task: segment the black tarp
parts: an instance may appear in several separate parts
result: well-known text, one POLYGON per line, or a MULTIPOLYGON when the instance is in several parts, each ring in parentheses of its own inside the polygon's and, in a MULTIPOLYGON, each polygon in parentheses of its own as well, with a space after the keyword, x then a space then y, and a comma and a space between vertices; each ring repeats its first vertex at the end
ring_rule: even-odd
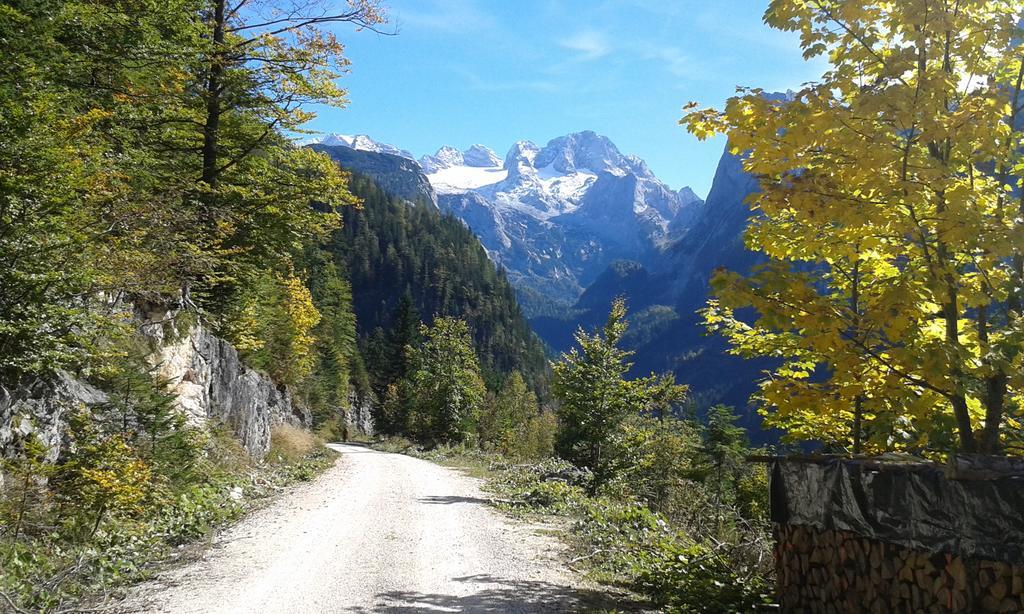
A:
POLYGON ((925 552, 948 553, 1012 563, 1024 563, 1024 475, 990 475, 982 479, 949 479, 942 467, 922 465, 903 466, 834 458, 811 462, 781 458, 773 461, 770 486, 772 521, 784 525, 803 525, 822 529, 839 530, 925 552))

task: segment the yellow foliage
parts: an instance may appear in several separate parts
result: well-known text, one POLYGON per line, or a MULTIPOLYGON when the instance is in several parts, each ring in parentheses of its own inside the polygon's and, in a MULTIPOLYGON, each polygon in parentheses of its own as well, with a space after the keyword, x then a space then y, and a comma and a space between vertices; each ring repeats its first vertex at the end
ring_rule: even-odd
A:
POLYGON ((1020 415, 1021 356, 1024 345, 1024 216, 1012 190, 1023 167, 1019 92, 1024 66, 1019 50, 1018 12, 1007 2, 982 1, 949 5, 922 0, 830 3, 774 0, 765 15, 766 24, 800 34, 806 57, 827 55, 830 65, 821 79, 786 97, 743 88, 719 111, 691 106, 682 122, 700 139, 722 132, 728 136, 730 151, 743 155, 744 170, 760 178, 761 190, 748 199, 754 216, 746 235, 747 246, 766 253, 772 261, 748 277, 723 273, 712 283, 717 296, 704 313, 707 326, 726 335, 738 355, 782 358, 782 366, 772 370, 758 393, 773 426, 787 429, 792 440, 815 439, 842 448, 873 452, 893 449, 993 451, 1014 437, 1003 417, 1020 415), (732 309, 754 307, 757 321, 740 321, 732 309))
POLYGON ((313 331, 321 317, 313 302, 312 295, 302 280, 292 274, 284 275, 261 272, 255 279, 247 283, 237 301, 227 327, 228 338, 242 352, 243 357, 250 366, 268 371, 277 382, 294 385, 308 376, 315 365, 316 356, 314 346, 316 339, 313 331))
POLYGON ((295 379, 300 380, 310 373, 314 365, 315 355, 313 349, 315 338, 312 331, 320 320, 320 315, 313 303, 312 294, 302 281, 293 275, 278 279, 284 294, 284 307, 289 318, 292 331, 290 346, 289 357, 292 363, 292 372, 295 379))

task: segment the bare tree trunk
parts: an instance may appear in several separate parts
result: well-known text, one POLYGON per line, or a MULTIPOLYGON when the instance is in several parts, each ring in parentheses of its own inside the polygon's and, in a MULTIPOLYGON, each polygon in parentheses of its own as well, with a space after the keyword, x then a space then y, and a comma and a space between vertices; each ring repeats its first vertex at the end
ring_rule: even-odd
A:
POLYGON ((224 68, 225 12, 226 0, 214 0, 213 29, 212 39, 213 45, 209 61, 209 72, 206 89, 206 115, 203 130, 202 169, 201 181, 212 187, 216 186, 218 175, 218 136, 221 112, 221 92, 224 68))
MULTIPOLYGON (((950 373, 954 386, 954 391, 950 398, 957 425, 961 451, 968 453, 976 453, 976 447, 964 385, 964 373, 958 357, 953 357, 956 362, 952 365, 950 373)), ((947 302, 943 307, 943 312, 945 323, 946 340, 954 351, 960 348, 958 313, 958 293, 955 287, 951 282, 947 282, 947 302)))
POLYGON ((981 451, 986 454, 994 454, 999 452, 1001 446, 1000 437, 1000 428, 1003 417, 1007 387, 1007 375, 1003 372, 999 372, 986 379, 986 417, 985 424, 982 434, 981 451))
MULTIPOLYGON (((854 324, 852 334, 860 336, 860 280, 859 259, 854 262, 851 278, 852 283, 851 294, 851 309, 853 312, 854 324)), ((853 451, 854 455, 862 452, 863 393, 859 393, 855 399, 854 408, 854 418, 852 427, 853 451)))

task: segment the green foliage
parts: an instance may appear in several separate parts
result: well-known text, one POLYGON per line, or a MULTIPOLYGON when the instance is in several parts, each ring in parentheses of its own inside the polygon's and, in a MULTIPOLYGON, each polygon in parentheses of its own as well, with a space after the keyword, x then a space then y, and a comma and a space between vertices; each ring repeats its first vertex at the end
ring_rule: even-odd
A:
MULTIPOLYGON (((699 469, 703 474, 703 480, 710 485, 715 510, 725 510, 735 506, 742 517, 760 521, 768 518, 767 474, 761 466, 748 464, 744 459, 750 452, 749 443, 745 429, 735 426, 737 418, 732 407, 717 405, 710 409, 702 427, 699 469)), ((721 522, 723 516, 718 512, 716 519, 721 522)))
POLYGON ((670 607, 670 611, 684 613, 757 612, 759 607, 772 603, 772 587, 770 582, 757 575, 747 575, 736 569, 732 561, 706 546, 684 543, 680 540, 666 540, 655 547, 639 550, 633 568, 636 574, 635 587, 644 593, 654 596, 658 601, 670 607))
POLYGON ((620 457, 624 450, 615 443, 622 426, 628 418, 646 412, 653 412, 663 415, 671 412, 673 406, 684 398, 686 388, 675 384, 671 376, 653 376, 629 381, 626 376, 632 365, 627 361, 632 353, 618 347, 627 328, 625 302, 620 299, 614 302, 603 330, 590 336, 580 329, 575 336, 578 346, 562 356, 560 362, 554 366, 554 393, 559 402, 559 450, 564 457, 595 472, 594 489, 599 488, 611 480, 622 465, 620 457))
POLYGON ((536 396, 529 388, 519 372, 513 372, 497 395, 489 394, 485 402, 478 426, 478 435, 481 446, 487 446, 511 458, 540 460, 553 454, 555 432, 557 427, 556 419, 551 412, 541 412, 536 396))
POLYGON ((490 387, 496 389, 508 374, 518 369, 531 388, 537 389, 546 372, 547 363, 543 348, 519 310, 514 290, 502 271, 496 268, 473 233, 458 219, 440 213, 429 201, 410 205, 407 201, 389 196, 368 178, 357 175, 351 179, 351 191, 362 200, 363 207, 343 209, 343 228, 335 233, 327 248, 337 259, 339 267, 347 271, 355 292, 354 305, 367 366, 378 397, 409 368, 400 355, 403 347, 414 345, 420 318, 429 323, 435 317, 455 317, 467 320, 483 376, 490 387))
POLYGON ((509 454, 514 458, 529 460, 540 460, 554 456, 558 425, 555 413, 551 411, 542 410, 540 414, 532 416, 527 423, 522 436, 510 446, 509 454))
MULTIPOLYGON (((20 439, 18 455, 12 458, 0 458, 0 473, 4 478, 3 490, 0 499, 0 526, 7 528, 12 541, 17 541, 26 527, 40 526, 44 518, 42 511, 49 505, 50 493, 44 484, 55 474, 56 469, 47 458, 47 448, 33 433, 20 439)), ((13 419, 12 425, 20 429, 26 417, 13 419)))
POLYGON ((264 271, 256 271, 253 279, 244 284, 232 301, 225 332, 249 366, 266 371, 279 383, 295 385, 309 376, 316 363, 314 327, 320 322, 320 314, 314 305, 310 292, 300 280, 293 276, 281 276, 264 271))
POLYGON ((365 342, 363 352, 367 363, 373 374, 370 378, 379 403, 375 416, 375 426, 378 432, 389 435, 410 434, 409 410, 413 402, 411 379, 415 367, 413 349, 419 346, 421 321, 410 296, 407 292, 401 297, 392 315, 392 325, 387 334, 378 326, 365 342))
MULTIPOLYGON (((575 559, 586 564, 592 576, 602 581, 627 586, 671 612, 731 612, 756 611, 756 606, 770 603, 771 588, 769 542, 767 527, 746 525, 739 517, 730 516, 731 530, 716 530, 715 524, 700 521, 715 509, 709 497, 678 496, 703 490, 703 483, 688 480, 673 487, 678 494, 669 498, 674 506, 686 505, 686 513, 666 508, 662 513, 636 500, 624 490, 609 496, 589 496, 585 487, 590 475, 563 461, 553 459, 536 465, 491 465, 498 470, 487 484, 509 502, 502 506, 513 513, 527 511, 564 516, 574 520, 570 545, 579 554, 575 559)), ((690 429, 682 464, 691 466, 699 463, 700 443, 690 429)))
POLYGON ((86 530, 91 535, 98 529, 106 513, 129 517, 139 514, 152 479, 151 469, 127 442, 124 433, 105 434, 93 424, 93 415, 84 412, 73 415, 70 421, 69 444, 75 451, 60 465, 54 480, 60 504, 86 516, 72 515, 69 530, 79 532, 86 530), (81 526, 83 520, 88 524, 81 526))
POLYGON ((348 406, 350 390, 354 388, 358 394, 367 395, 369 386, 360 380, 367 375, 357 348, 355 316, 352 312, 352 290, 350 284, 342 276, 328 254, 318 249, 308 248, 305 258, 312 300, 321 318, 312 333, 315 340, 314 349, 316 363, 303 388, 316 425, 341 418, 339 410, 348 406))
POLYGON ((616 449, 620 450, 616 479, 609 486, 610 491, 619 493, 622 498, 632 498, 643 502, 655 511, 668 512, 679 503, 675 497, 681 488, 687 488, 693 481, 698 472, 695 468, 699 447, 699 436, 691 423, 668 417, 658 419, 647 416, 634 416, 627 420, 614 442, 616 449))
POLYGON ((425 341, 414 352, 415 371, 411 380, 414 388, 412 425, 421 440, 436 443, 455 443, 465 441, 475 433, 479 408, 486 392, 468 328, 464 321, 450 318, 437 318, 431 326, 423 326, 420 331, 425 341))

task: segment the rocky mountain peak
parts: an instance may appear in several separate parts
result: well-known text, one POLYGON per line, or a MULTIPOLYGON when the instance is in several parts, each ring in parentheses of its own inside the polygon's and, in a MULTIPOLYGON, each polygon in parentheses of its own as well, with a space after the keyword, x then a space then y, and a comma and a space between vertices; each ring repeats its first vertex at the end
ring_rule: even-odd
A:
POLYGON ((697 203, 703 203, 703 201, 689 186, 685 186, 677 192, 681 200, 681 203, 685 206, 697 203))
POLYGON ((538 146, 530 141, 522 140, 513 144, 506 155, 504 164, 506 169, 510 169, 516 165, 524 163, 532 167, 535 158, 540 150, 538 146))
POLYGON ((508 172, 508 181, 512 181, 524 175, 534 175, 534 160, 540 150, 535 144, 529 141, 516 141, 505 156, 504 167, 508 172))
POLYGON ((394 155, 409 159, 414 160, 413 156, 409 151, 401 149, 392 145, 378 142, 366 135, 348 135, 337 133, 332 133, 313 141, 309 144, 316 144, 331 147, 341 146, 360 151, 364 151, 394 155))
POLYGON ((443 146, 433 155, 424 155, 419 162, 425 174, 433 174, 445 169, 459 167, 484 168, 501 168, 503 162, 493 151, 484 145, 475 144, 464 151, 460 151, 453 147, 443 146))
POLYGON ((485 168, 500 167, 502 163, 501 159, 496 155, 494 151, 487 147, 479 144, 474 144, 462 153, 465 166, 485 168))
POLYGON ((628 161, 608 138, 591 131, 584 131, 552 139, 537 155, 533 165, 537 168, 543 168, 550 165, 555 170, 561 173, 570 173, 587 170, 593 173, 610 172, 621 175, 629 165, 628 161))
POLYGON ((420 158, 419 162, 425 174, 429 174, 437 172, 443 169, 464 165, 464 155, 458 150, 449 146, 443 146, 433 155, 426 155, 420 158))

